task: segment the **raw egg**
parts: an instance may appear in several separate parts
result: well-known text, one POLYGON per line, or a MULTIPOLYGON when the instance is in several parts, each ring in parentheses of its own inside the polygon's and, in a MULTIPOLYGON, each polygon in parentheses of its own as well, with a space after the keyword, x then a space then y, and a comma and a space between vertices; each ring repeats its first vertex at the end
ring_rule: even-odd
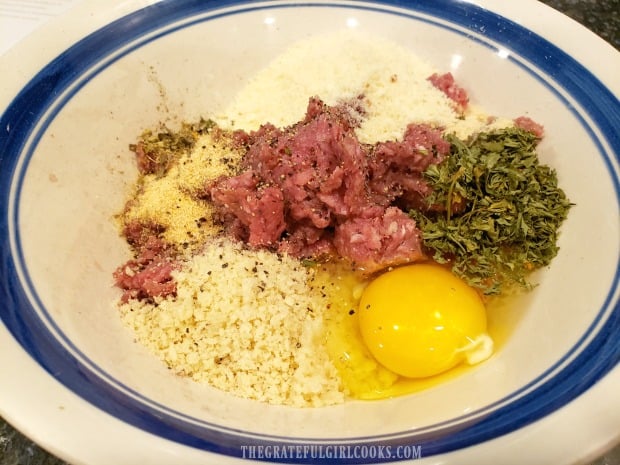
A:
POLYGON ((382 366, 399 375, 409 378, 424 378, 442 373, 462 363, 475 364, 487 359, 493 353, 493 341, 487 333, 486 309, 480 295, 463 281, 445 268, 434 264, 417 264, 401 267, 385 272, 369 283, 363 291, 358 308, 359 329, 363 340, 369 351, 382 366))

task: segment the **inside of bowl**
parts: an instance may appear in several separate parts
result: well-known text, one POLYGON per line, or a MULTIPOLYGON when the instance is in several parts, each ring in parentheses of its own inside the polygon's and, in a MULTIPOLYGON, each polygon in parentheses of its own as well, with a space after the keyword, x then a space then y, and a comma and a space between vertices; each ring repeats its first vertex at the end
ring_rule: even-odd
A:
POLYGON ((468 38, 457 26, 448 26, 428 20, 353 8, 334 8, 326 15, 323 7, 300 7, 308 21, 299 22, 300 9, 268 8, 199 21, 170 30, 156 40, 142 38, 99 69, 84 70, 81 81, 63 95, 39 127, 40 136, 32 141, 32 156, 23 163, 23 183, 17 199, 19 244, 41 317, 58 340, 100 378, 140 402, 189 421, 266 434, 308 437, 353 437, 437 427, 482 418, 507 399, 515 399, 572 357, 570 353, 592 330, 610 287, 618 253, 617 216, 609 215, 602 200, 615 196, 604 159, 579 105, 554 87, 553 81, 506 48, 468 38), (516 297, 489 315, 490 321, 504 333, 494 357, 446 383, 418 393, 382 401, 352 401, 336 406, 310 410, 271 406, 239 398, 173 375, 123 327, 114 304, 121 292, 113 286, 112 272, 130 256, 115 221, 138 175, 129 146, 143 130, 165 122, 171 126, 222 110, 253 74, 294 41, 343 29, 393 40, 441 70, 452 72, 469 93, 472 101, 494 114, 511 117, 527 115, 544 124, 547 135, 539 148, 540 159, 558 169, 560 184, 575 205, 562 229, 559 254, 551 266, 535 275, 539 285, 528 295, 516 297))

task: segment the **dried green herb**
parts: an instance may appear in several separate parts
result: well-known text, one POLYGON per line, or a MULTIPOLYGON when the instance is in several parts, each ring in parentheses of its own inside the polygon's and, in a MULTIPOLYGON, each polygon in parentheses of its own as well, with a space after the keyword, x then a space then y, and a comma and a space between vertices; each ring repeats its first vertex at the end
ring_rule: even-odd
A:
POLYGON ((161 128, 157 133, 150 130, 145 131, 141 136, 138 144, 133 144, 128 148, 137 153, 138 145, 144 155, 139 162, 141 171, 146 174, 154 174, 159 177, 164 176, 177 159, 192 149, 199 136, 208 132, 216 124, 211 120, 206 120, 201 118, 199 122, 191 124, 185 122, 178 131, 173 131, 166 127, 161 128))
POLYGON ((558 186, 556 172, 551 168, 539 162, 536 150, 538 138, 530 132, 515 127, 487 133, 480 133, 466 142, 450 135, 451 153, 440 165, 431 165, 423 175, 434 191, 428 200, 429 204, 441 207, 426 212, 416 211, 409 212, 422 230, 424 246, 430 250, 437 262, 451 264, 453 271, 471 285, 480 289, 486 294, 498 294, 515 284, 530 288, 527 275, 533 270, 549 264, 558 252, 557 239, 560 226, 566 217, 571 205, 564 192, 558 186))
POLYGON ((306 259, 302 259, 301 262, 302 266, 309 268, 314 267, 318 265, 318 263, 316 260, 306 259))

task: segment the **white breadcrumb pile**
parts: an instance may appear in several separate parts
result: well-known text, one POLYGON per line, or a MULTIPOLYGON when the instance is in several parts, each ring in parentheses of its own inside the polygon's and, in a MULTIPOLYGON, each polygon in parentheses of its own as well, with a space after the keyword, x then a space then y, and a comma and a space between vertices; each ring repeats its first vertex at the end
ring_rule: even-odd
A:
POLYGON ((177 297, 160 299, 153 303, 132 300, 120 306, 122 320, 135 332, 138 341, 157 353, 175 373, 206 383, 239 396, 266 402, 296 406, 319 406, 340 403, 345 400, 338 374, 323 347, 323 313, 328 303, 328 297, 309 284, 311 271, 297 260, 265 251, 246 251, 241 245, 223 239, 210 242, 202 253, 195 256, 173 275, 177 283, 177 297))

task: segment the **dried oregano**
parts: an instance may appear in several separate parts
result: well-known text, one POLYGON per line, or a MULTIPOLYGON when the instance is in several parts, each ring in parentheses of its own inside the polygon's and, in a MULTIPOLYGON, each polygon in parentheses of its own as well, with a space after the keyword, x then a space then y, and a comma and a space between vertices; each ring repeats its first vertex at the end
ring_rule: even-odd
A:
POLYGON ((207 133, 216 124, 211 120, 206 120, 201 118, 199 122, 193 124, 183 123, 179 130, 174 131, 164 126, 157 132, 150 130, 145 131, 140 137, 138 144, 131 144, 128 149, 137 153, 139 146, 146 159, 143 168, 144 173, 154 174, 158 177, 164 176, 172 165, 184 154, 188 153, 193 147, 197 139, 202 135, 207 133))

